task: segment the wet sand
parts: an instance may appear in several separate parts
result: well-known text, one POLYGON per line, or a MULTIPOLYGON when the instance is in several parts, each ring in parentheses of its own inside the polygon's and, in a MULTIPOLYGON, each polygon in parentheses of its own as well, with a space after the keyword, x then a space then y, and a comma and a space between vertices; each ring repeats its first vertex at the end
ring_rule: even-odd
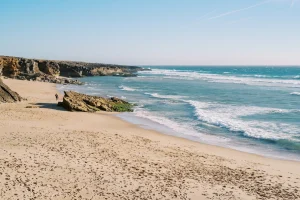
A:
POLYGON ((199 143, 175 137, 144 129, 123 121, 112 114, 102 113, 74 113, 65 111, 56 105, 55 98, 56 88, 55 84, 4 79, 5 83, 28 101, 14 104, 0 104, 0 199, 128 199, 250 199, 300 199, 300 162, 277 160, 224 148, 199 143))

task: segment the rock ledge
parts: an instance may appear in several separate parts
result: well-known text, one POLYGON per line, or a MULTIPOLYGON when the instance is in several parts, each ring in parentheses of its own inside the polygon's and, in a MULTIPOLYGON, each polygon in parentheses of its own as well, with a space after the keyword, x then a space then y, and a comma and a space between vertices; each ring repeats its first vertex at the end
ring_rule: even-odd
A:
POLYGON ((64 107, 66 110, 70 111, 91 112, 101 111, 114 112, 131 112, 133 111, 132 106, 133 108, 133 105, 125 101, 115 97, 109 98, 105 98, 96 96, 92 96, 79 93, 72 91, 64 91, 65 95, 64 96, 63 101, 58 103, 58 106, 64 107))

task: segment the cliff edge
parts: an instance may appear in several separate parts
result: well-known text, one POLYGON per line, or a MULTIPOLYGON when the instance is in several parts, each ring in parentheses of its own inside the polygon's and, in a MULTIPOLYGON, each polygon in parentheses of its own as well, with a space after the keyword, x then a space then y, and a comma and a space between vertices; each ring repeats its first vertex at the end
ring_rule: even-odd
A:
POLYGON ((0 76, 4 76, 24 80, 32 80, 48 82, 68 84, 68 83, 79 84, 81 82, 69 82, 73 80, 62 78, 57 78, 59 77, 76 78, 80 77, 89 76, 135 76, 137 72, 143 70, 142 68, 134 66, 128 66, 108 64, 96 63, 92 63, 69 61, 58 61, 50 60, 30 59, 17 57, 5 56, 0 56, 0 76))

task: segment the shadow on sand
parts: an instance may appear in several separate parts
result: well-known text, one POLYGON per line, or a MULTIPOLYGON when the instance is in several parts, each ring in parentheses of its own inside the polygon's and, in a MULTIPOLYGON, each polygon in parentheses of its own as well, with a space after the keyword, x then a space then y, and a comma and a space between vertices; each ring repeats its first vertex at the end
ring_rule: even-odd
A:
POLYGON ((39 106, 41 108, 51 109, 55 110, 64 111, 68 111, 63 108, 64 107, 57 106, 57 103, 36 103, 32 105, 39 106))

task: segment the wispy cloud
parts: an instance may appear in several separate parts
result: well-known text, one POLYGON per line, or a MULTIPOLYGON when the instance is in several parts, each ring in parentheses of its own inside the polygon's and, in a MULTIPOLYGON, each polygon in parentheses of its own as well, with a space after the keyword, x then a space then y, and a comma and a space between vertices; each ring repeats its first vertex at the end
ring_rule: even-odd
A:
POLYGON ((230 11, 216 16, 209 18, 209 20, 215 19, 223 17, 239 12, 247 10, 263 5, 268 3, 272 1, 273 0, 268 0, 264 1, 260 3, 256 4, 243 8, 235 10, 230 11))

